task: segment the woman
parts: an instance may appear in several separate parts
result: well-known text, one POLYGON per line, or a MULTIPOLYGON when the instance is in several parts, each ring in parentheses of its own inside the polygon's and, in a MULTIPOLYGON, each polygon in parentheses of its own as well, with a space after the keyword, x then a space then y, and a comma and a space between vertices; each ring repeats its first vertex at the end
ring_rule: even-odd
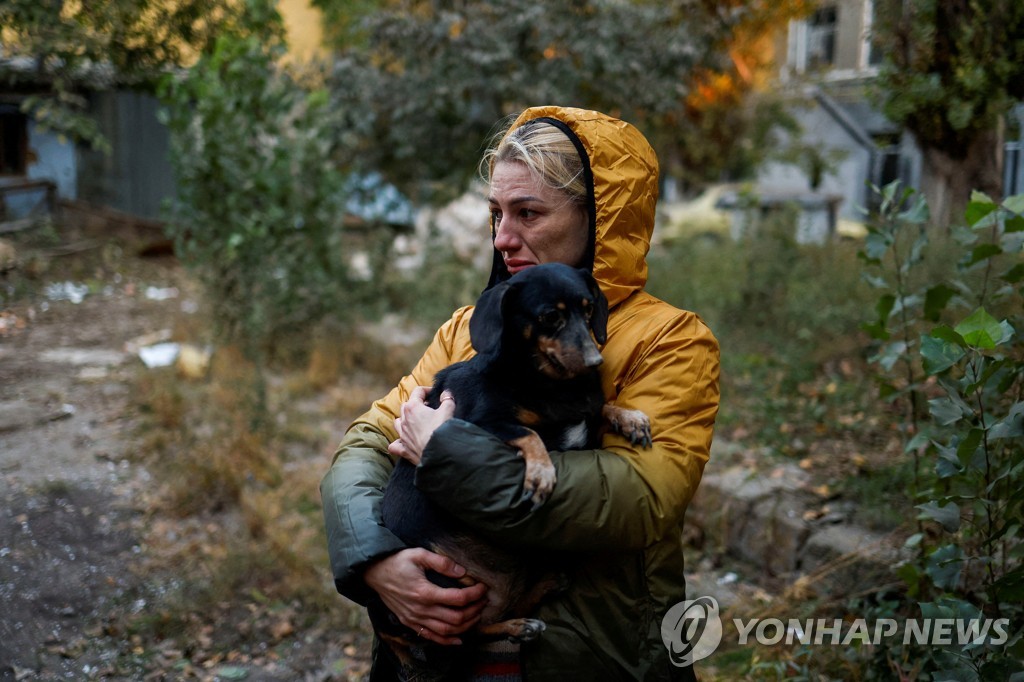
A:
POLYGON ((321 486, 331 559, 337 588, 344 595, 364 605, 375 592, 403 623, 433 642, 452 644, 477 621, 485 586, 440 589, 424 578, 427 569, 458 578, 465 570, 443 557, 405 546, 381 524, 380 501, 396 455, 418 464, 417 485, 434 500, 453 509, 495 542, 574 552, 578 560, 567 590, 544 603, 535 615, 548 624, 543 636, 522 646, 522 670, 530 680, 601 679, 693 679, 671 663, 659 630, 667 609, 685 599, 681 534, 684 512, 700 480, 708 456, 718 404, 718 344, 695 313, 680 311, 646 293, 646 258, 654 223, 658 173, 657 157, 644 137, 629 124, 593 111, 539 106, 521 114, 485 160, 489 171, 494 261, 489 287, 532 265, 554 261, 590 269, 609 302, 608 340, 603 348, 602 383, 608 401, 650 415, 654 446, 644 451, 611 432, 603 437, 602 449, 555 454, 558 484, 548 502, 534 511, 522 492, 522 461, 510 447, 477 427, 452 417, 451 400, 432 411, 422 401, 435 372, 472 355, 467 324, 473 309, 462 308, 441 328, 413 372, 350 427, 321 486))

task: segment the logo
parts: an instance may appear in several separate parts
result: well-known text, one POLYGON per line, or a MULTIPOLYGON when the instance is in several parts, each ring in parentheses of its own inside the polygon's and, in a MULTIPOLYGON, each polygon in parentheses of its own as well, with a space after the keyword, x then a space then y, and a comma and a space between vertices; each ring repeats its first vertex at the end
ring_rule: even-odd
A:
POLYGON ((717 599, 709 596, 702 597, 678 603, 671 607, 662 620, 661 631, 663 642, 668 650, 671 662, 676 666, 683 667, 710 656, 721 643, 723 631, 717 599))
MULTIPOLYGON (((948 617, 904 620, 901 635, 899 622, 891 617, 871 621, 865 618, 829 618, 789 619, 775 618, 731 619, 730 635, 734 627, 739 647, 755 643, 762 646, 791 645, 878 645, 884 642, 901 642, 905 646, 912 644, 940 647, 956 646, 973 649, 990 646, 1003 646, 1010 640, 1010 619, 981 619, 976 609, 973 613, 963 614, 950 612, 948 617)), ((673 665, 683 667, 711 656, 723 641, 723 625, 717 600, 709 595, 695 599, 677 603, 668 610, 661 622, 661 636, 673 665)))

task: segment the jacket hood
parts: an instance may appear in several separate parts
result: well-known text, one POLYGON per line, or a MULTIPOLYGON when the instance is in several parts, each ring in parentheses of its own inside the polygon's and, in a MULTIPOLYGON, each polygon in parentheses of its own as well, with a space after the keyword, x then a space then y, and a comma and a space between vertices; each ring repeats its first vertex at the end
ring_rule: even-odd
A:
MULTIPOLYGON (((654 226, 659 167, 656 154, 644 136, 630 124, 595 111, 544 105, 525 110, 509 128, 509 132, 532 120, 545 118, 568 134, 581 152, 590 198, 592 272, 610 304, 614 306, 645 286, 648 272, 646 261, 654 226)), ((510 277, 500 253, 496 251, 489 286, 510 277)))

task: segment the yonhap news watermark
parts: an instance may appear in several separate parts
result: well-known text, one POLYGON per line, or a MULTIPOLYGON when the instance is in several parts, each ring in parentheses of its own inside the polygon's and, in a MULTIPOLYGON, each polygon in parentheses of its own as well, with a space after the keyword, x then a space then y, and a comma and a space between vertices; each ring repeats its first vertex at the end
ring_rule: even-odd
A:
MULTIPOLYGON (((998 646, 1008 642, 1010 635, 1008 618, 989 619, 981 618, 919 618, 900 620, 889 618, 868 619, 814 618, 734 618, 730 620, 735 629, 736 643, 741 646, 755 644, 766 646, 782 645, 847 646, 857 644, 890 644, 942 646, 984 644, 998 646)), ((726 637, 717 599, 708 596, 678 603, 670 608, 662 620, 661 635, 674 665, 685 666, 712 655, 726 637)))

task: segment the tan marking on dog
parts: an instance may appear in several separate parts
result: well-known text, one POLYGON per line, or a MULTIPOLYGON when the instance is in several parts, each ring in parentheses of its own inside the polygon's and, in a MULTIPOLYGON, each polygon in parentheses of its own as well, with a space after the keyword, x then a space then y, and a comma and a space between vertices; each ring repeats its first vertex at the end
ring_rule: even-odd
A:
MULTIPOLYGON (((546 360, 546 358, 553 357, 560 363, 562 362, 563 345, 556 339, 545 336, 539 336, 536 340, 539 355, 542 360, 546 360)), ((561 367, 554 365, 549 361, 543 361, 539 368, 542 373, 554 379, 560 379, 564 378, 564 373, 561 367)))
POLYGON ((515 417, 518 422, 526 426, 535 426, 541 422, 541 416, 535 412, 519 407, 515 408, 515 417))

